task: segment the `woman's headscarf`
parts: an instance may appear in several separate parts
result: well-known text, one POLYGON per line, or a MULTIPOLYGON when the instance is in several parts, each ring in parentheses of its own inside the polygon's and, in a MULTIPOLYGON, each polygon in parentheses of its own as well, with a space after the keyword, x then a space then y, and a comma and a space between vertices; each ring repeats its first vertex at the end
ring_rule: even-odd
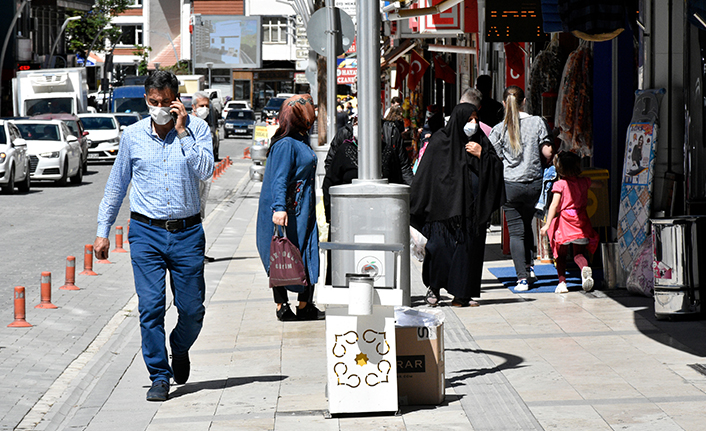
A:
POLYGON ((297 137, 301 135, 306 135, 316 118, 312 97, 308 94, 299 94, 286 99, 282 104, 278 118, 279 122, 279 126, 270 142, 273 143, 287 136, 297 137))
POLYGON ((487 222, 491 214, 504 200, 504 184, 502 180, 502 162, 495 153, 490 142, 480 128, 471 138, 467 137, 463 129, 471 116, 477 109, 474 104, 462 103, 455 107, 446 126, 433 134, 418 169, 411 187, 411 199, 410 216, 412 226, 419 230, 428 222, 445 221, 463 224, 469 219, 473 219, 475 225, 487 222), (478 142, 482 148, 480 160, 467 153, 464 146, 470 141, 478 142))

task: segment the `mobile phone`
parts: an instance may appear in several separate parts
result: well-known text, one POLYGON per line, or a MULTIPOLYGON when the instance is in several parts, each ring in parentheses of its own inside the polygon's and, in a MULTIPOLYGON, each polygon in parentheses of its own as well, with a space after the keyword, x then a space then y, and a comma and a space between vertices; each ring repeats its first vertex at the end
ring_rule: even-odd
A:
MULTIPOLYGON (((169 111, 170 115, 172 118, 174 123, 176 124, 178 118, 178 114, 175 112, 171 110, 169 111)), ((178 100, 181 104, 180 94, 177 94, 177 96, 176 100, 178 100)))

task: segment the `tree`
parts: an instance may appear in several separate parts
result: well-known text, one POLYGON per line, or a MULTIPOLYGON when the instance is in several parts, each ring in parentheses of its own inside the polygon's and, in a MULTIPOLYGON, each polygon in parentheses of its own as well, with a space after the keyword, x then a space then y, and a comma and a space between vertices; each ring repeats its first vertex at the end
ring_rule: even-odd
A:
POLYGON ((134 48, 133 55, 140 56, 140 61, 137 66, 137 75, 141 76, 142 75, 147 75, 148 73, 149 52, 151 52, 152 48, 148 46, 135 45, 134 48))
POLYGON ((86 12, 74 11, 73 16, 82 16, 81 20, 73 21, 68 24, 66 31, 67 37, 69 41, 69 50, 78 53, 84 58, 93 41, 96 40, 91 50, 102 51, 107 39, 116 42, 122 33, 121 28, 118 26, 106 29, 112 18, 126 10, 128 6, 134 3, 134 0, 97 0, 92 9, 86 12))

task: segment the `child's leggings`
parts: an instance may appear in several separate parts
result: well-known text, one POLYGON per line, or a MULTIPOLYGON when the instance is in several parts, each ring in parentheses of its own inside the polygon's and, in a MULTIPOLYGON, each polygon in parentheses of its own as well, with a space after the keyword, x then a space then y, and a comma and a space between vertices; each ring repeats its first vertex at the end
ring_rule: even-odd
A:
POLYGON ((569 249, 569 245, 573 245, 573 257, 574 261, 578 266, 580 270, 589 265, 584 254, 583 254, 587 246, 583 244, 564 244, 559 246, 558 251, 558 255, 555 260, 558 277, 560 282, 565 282, 566 276, 566 259, 569 249))

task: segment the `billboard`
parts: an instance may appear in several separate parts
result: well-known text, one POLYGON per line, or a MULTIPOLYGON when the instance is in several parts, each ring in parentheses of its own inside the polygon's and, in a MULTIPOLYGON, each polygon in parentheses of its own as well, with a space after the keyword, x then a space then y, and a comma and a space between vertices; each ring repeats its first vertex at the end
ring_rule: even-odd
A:
POLYGON ((195 67, 200 68, 207 68, 206 63, 211 62, 214 69, 237 69, 260 68, 262 63, 261 54, 261 24, 259 16, 209 15, 196 15, 194 20, 193 35, 193 47, 195 67))

